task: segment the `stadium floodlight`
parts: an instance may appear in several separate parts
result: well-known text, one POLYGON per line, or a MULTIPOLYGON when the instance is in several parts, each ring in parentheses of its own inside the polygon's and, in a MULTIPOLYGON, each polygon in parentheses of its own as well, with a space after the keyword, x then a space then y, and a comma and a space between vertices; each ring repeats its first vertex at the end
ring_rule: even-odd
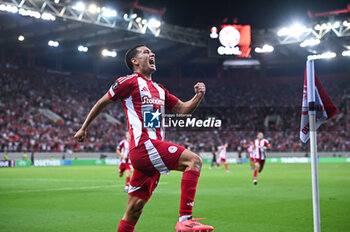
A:
POLYGON ((143 20, 139 17, 138 17, 134 20, 138 23, 139 23, 143 20))
POLYGON ((19 35, 18 38, 19 41, 24 41, 24 39, 25 39, 23 35, 19 35))
POLYGON ((311 30, 311 28, 308 28, 299 24, 294 24, 293 26, 289 27, 285 27, 278 30, 277 35, 281 37, 284 36, 292 36, 296 38, 298 38, 304 33, 310 32, 311 30))
POLYGON ((113 58, 117 56, 117 52, 112 50, 103 49, 101 53, 103 57, 104 56, 113 57, 113 58))
POLYGON ((280 29, 277 33, 278 36, 286 36, 290 34, 290 29, 288 28, 284 28, 280 29))
POLYGON ((18 13, 23 16, 27 16, 32 17, 39 19, 41 16, 40 12, 36 11, 28 10, 22 8, 20 9, 19 9, 18 13))
POLYGON ((332 25, 324 23, 323 24, 319 25, 321 24, 317 24, 314 28, 314 29, 319 31, 328 30, 332 28, 332 25))
POLYGON ((106 17, 115 17, 117 16, 117 12, 114 10, 109 8, 103 7, 102 10, 102 15, 106 17))
POLYGON ((344 21, 343 22, 343 26, 348 27, 350 27, 350 22, 347 22, 346 20, 344 21))
POLYGON ((147 19, 143 19, 141 23, 144 24, 148 23, 147 22, 147 19))
POLYGON ((154 28, 159 28, 161 26, 161 22, 158 20, 154 18, 153 18, 149 20, 148 25, 154 28))
POLYGON ((331 26, 334 28, 339 28, 340 26, 340 22, 336 21, 338 22, 336 22, 331 26))
POLYGON ((263 46, 263 50, 266 52, 273 52, 274 51, 274 47, 270 45, 266 44, 263 46))
POLYGON ((84 11, 85 9, 85 5, 83 2, 79 2, 77 3, 71 8, 76 10, 79 11, 84 11))
POLYGON ((128 18, 128 14, 125 13, 123 17, 126 21, 128 18))
POLYGON ((60 1, 61 0, 54 0, 54 1, 57 5, 60 1))
POLYGON ((306 40, 301 43, 300 42, 300 47, 304 47, 313 46, 320 44, 320 40, 318 39, 310 39, 306 40))
POLYGON ((134 19, 137 18, 137 14, 135 13, 134 13, 130 15, 130 18, 134 19))
POLYGON ((44 12, 43 14, 42 12, 41 18, 45 20, 49 20, 54 21, 56 20, 56 17, 53 15, 49 13, 44 12))
POLYGON ((299 24, 294 24, 290 29, 290 35, 294 36, 295 38, 299 38, 301 34, 306 33, 304 32, 308 32, 312 29, 306 27, 299 24))
POLYGON ((258 47, 256 47, 255 50, 256 53, 263 53, 262 48, 258 47))
POLYGON ((83 52, 87 52, 88 51, 88 47, 86 47, 82 45, 81 45, 79 46, 78 47, 78 51, 83 52))
POLYGON ((336 53, 332 52, 326 52, 321 54, 311 55, 307 56, 308 59, 314 59, 312 60, 321 59, 329 59, 334 58, 336 57, 336 53))
POLYGON ((347 50, 342 52, 342 56, 350 56, 350 50, 347 50))
POLYGON ((59 46, 59 42, 51 40, 48 42, 48 45, 54 47, 58 47, 59 46))
POLYGON ((98 7, 94 4, 90 4, 88 8, 88 11, 93 14, 101 13, 99 12, 101 11, 100 7, 98 7))
POLYGON ((0 7, 0 11, 4 11, 12 13, 16 13, 18 12, 18 8, 15 6, 5 4, 1 4, 0 7))
POLYGON ((263 48, 257 47, 255 48, 255 52, 258 53, 270 53, 274 51, 274 47, 270 45, 266 44, 262 47, 263 48))

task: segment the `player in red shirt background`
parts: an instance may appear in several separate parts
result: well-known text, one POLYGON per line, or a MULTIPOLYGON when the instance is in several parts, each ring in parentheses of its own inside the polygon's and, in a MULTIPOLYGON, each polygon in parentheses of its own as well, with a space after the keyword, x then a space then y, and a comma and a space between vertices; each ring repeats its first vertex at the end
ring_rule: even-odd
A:
POLYGON ((130 136, 129 132, 126 132, 125 135, 125 139, 122 140, 118 145, 116 149, 116 153, 120 156, 119 175, 119 177, 122 177, 124 173, 125 172, 126 172, 126 176, 125 187, 124 191, 127 192, 129 191, 130 178, 133 170, 129 157, 129 150, 130 136))
POLYGON ((152 73, 156 71, 155 54, 147 47, 142 44, 131 49, 126 53, 125 60, 126 64, 134 73, 130 75, 118 78, 103 97, 94 105, 82 126, 75 135, 76 141, 83 142, 87 133, 87 129, 90 124, 103 110, 106 106, 116 101, 121 100, 128 122, 128 130, 131 136, 129 157, 134 168, 134 173, 131 180, 129 192, 129 197, 125 213, 119 224, 118 232, 133 232, 145 205, 151 196, 159 181, 160 174, 167 174, 172 170, 183 171, 181 186, 180 212, 178 221, 175 228, 176 231, 212 231, 213 227, 201 224, 197 220, 192 218, 192 210, 202 163, 201 158, 190 150, 178 145, 164 141, 165 132, 161 120, 166 109, 179 114, 190 114, 197 108, 205 93, 205 84, 200 82, 194 86, 195 95, 191 100, 183 102, 167 91, 163 86, 152 81, 152 73))
POLYGON ((252 171, 254 168, 254 159, 255 155, 254 154, 255 150, 254 141, 249 141, 249 144, 246 144, 246 140, 244 138, 243 142, 243 146, 247 151, 247 152, 249 155, 250 164, 252 171))
POLYGON ((230 172, 226 158, 227 149, 228 145, 226 142, 225 144, 218 147, 219 161, 218 163, 217 161, 217 165, 219 166, 223 163, 225 164, 225 168, 226 172, 230 172))
POLYGON ((257 136, 257 138, 254 142, 254 149, 255 147, 254 154, 254 174, 253 176, 254 178, 253 182, 256 186, 257 184, 258 171, 260 173, 264 167, 266 155, 266 151, 267 149, 271 149, 271 146, 268 140, 266 139, 264 139, 264 134, 261 132, 259 132, 257 136))

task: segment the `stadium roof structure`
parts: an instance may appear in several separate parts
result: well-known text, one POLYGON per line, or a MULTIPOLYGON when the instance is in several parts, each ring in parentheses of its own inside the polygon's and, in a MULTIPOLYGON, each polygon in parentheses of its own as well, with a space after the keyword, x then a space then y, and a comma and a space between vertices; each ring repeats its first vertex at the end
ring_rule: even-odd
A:
MULTIPOLYGON (((178 64, 216 65, 222 63, 223 59, 212 58, 208 57, 207 46, 209 35, 209 25, 207 30, 172 25, 161 21, 161 16, 165 13, 165 9, 157 10, 139 5, 137 1, 125 6, 119 11, 115 11, 112 7, 95 5, 91 3, 52 0, 0 0, 0 46, 6 50, 11 49, 33 52, 38 59, 49 60, 56 56, 56 63, 61 61, 75 63, 78 57, 88 57, 97 63, 101 64, 95 56, 101 57, 101 49, 113 49, 119 54, 123 54, 129 48, 137 44, 145 44, 157 53, 159 63, 163 66, 178 64), (77 51, 78 46, 88 47, 89 54, 82 55, 77 51), (48 47, 48 40, 59 42, 59 47, 54 48, 48 47), (19 35, 23 37, 20 42, 19 35)), ((252 49, 251 56, 259 61, 267 67, 290 65, 294 63, 304 62, 308 55, 331 51, 341 54, 346 50, 350 50, 350 4, 343 12, 338 11, 319 14, 309 12, 310 24, 306 26, 296 25, 284 28, 258 29, 252 29, 252 49), (254 52, 254 48, 263 46, 265 44, 273 46, 274 50, 273 54, 258 53, 254 52), (306 42, 311 38, 322 42, 316 46, 301 47, 301 43, 306 42)), ((109 63, 114 65, 124 60, 119 55, 109 63)))

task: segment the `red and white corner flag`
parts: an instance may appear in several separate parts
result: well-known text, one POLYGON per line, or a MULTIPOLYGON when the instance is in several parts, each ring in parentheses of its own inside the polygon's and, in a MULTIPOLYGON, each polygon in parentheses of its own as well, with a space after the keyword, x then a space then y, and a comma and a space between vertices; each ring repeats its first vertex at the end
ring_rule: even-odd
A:
POLYGON ((306 63, 302 108, 300 134, 300 138, 305 144, 310 138, 310 152, 311 162, 312 184, 313 213, 314 232, 321 232, 320 212, 319 189, 318 179, 317 150, 317 135, 316 137, 317 128, 328 119, 338 114, 338 110, 324 89, 315 73, 314 64, 314 60, 308 59, 306 63))
MULTIPOLYGON (((337 108, 332 101, 326 92, 318 78, 318 77, 315 73, 315 86, 314 88, 315 92, 314 97, 315 95, 315 100, 316 122, 316 130, 327 120, 335 116, 339 113, 337 108)), ((309 121, 309 111, 307 83, 307 71, 305 71, 304 82, 303 98, 302 103, 301 122, 300 131, 300 138, 302 142, 306 143, 309 139, 309 132, 310 128, 309 121)))

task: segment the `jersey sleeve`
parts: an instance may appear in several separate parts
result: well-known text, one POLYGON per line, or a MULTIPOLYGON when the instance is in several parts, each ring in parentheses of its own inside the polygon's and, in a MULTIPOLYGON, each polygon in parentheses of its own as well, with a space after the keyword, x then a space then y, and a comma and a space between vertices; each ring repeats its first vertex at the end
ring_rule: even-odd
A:
POLYGON ((158 84, 165 92, 165 105, 166 109, 171 110, 179 100, 177 97, 169 93, 169 92, 165 87, 160 84, 158 84))
POLYGON ((125 77, 119 77, 111 86, 108 91, 108 95, 111 100, 115 101, 126 98, 130 95, 132 87, 132 78, 131 78, 127 76, 125 77))
POLYGON ((268 140, 265 140, 264 143, 265 146, 269 148, 271 147, 271 146, 268 140))

